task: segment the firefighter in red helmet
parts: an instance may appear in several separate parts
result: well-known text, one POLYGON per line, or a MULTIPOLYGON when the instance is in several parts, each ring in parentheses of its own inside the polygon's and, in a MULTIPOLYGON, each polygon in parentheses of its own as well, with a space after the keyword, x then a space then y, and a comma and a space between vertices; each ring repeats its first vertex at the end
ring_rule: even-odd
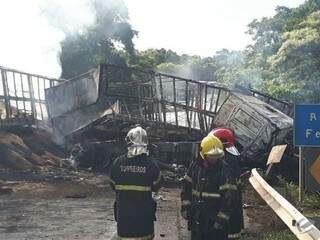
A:
POLYGON ((225 157, 227 162, 231 168, 233 172, 236 177, 237 181, 238 200, 233 209, 231 215, 230 220, 230 224, 228 230, 228 239, 236 239, 240 238, 243 227, 243 221, 242 196, 240 186, 240 169, 239 158, 240 154, 238 150, 235 146, 235 138, 232 130, 227 128, 215 128, 208 134, 215 136, 220 139, 223 144, 225 152, 226 152, 225 157))
POLYGON ((228 240, 228 229, 231 212, 232 207, 237 200, 237 190, 236 181, 229 166, 224 160, 224 152, 222 142, 216 137, 212 135, 204 138, 201 143, 199 156, 197 160, 191 163, 184 178, 183 188, 181 194, 181 211, 182 217, 188 221, 188 229, 191 230, 191 240, 228 240))

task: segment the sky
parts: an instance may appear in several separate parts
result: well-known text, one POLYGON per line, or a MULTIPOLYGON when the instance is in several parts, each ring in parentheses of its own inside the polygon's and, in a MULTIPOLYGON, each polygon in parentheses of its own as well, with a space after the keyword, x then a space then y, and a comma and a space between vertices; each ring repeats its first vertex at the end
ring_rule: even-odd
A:
MULTIPOLYGON (((139 32, 138 37, 134 39, 136 48, 140 50, 151 48, 164 48, 174 50, 180 54, 184 53, 193 55, 212 56, 215 52, 224 48, 231 50, 241 50, 251 42, 250 36, 246 34, 248 24, 254 19, 274 15, 276 6, 298 7, 305 0, 124 0, 129 10, 130 22, 135 30, 139 32)), ((61 71, 58 59, 58 54, 60 50, 60 43, 68 32, 78 31, 93 22, 94 18, 87 0, 0 0, 0 66, 17 69, 22 71, 39 74, 51 77, 59 77, 61 71)))

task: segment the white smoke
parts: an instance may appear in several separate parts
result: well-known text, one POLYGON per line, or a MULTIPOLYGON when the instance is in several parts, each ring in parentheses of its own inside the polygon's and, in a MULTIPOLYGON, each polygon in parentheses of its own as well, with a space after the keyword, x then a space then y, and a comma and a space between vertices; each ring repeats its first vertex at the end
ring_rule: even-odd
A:
POLYGON ((58 58, 58 54, 60 50, 60 43, 64 38, 68 34, 79 32, 85 27, 91 24, 94 18, 94 14, 92 10, 89 6, 90 0, 70 0, 66 1, 58 0, 30 0, 26 1, 16 0, 0 1, 0 24, 1 28, 0 49, 0 66, 17 69, 23 71, 58 78, 61 72, 58 58))
POLYGON ((90 25, 94 22, 95 16, 92 7, 92 1, 88 0, 67 0, 69 1, 61 0, 39 0, 39 5, 41 12, 47 19, 50 24, 58 29, 62 31, 66 34, 71 34, 80 32, 86 27, 90 25))

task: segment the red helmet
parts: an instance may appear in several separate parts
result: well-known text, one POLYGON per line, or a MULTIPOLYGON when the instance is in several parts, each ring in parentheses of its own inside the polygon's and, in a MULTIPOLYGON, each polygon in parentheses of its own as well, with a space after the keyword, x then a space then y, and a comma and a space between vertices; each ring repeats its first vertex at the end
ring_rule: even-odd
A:
POLYGON ((220 139, 224 146, 226 150, 227 151, 233 155, 238 156, 240 155, 239 151, 237 149, 234 144, 235 140, 234 141, 234 136, 233 131, 227 128, 215 128, 208 134, 212 134, 220 139))

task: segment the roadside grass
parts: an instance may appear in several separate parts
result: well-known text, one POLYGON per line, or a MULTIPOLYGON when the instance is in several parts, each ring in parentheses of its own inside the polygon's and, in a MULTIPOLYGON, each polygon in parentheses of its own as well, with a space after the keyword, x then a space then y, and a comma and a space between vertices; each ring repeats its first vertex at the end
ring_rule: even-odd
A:
MULTIPOLYGON (((320 224, 319 222, 320 218, 320 193, 306 192, 304 198, 304 200, 301 204, 299 201, 299 186, 292 182, 288 182, 284 177, 278 176, 274 178, 269 176, 263 175, 264 179, 266 179, 269 184, 273 187, 286 199, 300 211, 305 216, 316 221, 320 224)), ((258 240, 256 239, 263 240, 297 240, 297 237, 287 228, 280 230, 280 229, 264 234, 260 236, 254 236, 247 234, 243 235, 240 240, 258 240)))
POLYGON ((241 237, 240 240, 277 240, 297 240, 297 238, 292 234, 290 230, 286 229, 287 230, 275 231, 266 234, 264 234, 260 236, 253 237, 253 236, 246 235, 246 234, 241 237))
POLYGON ((310 212, 308 211, 312 210, 313 215, 320 217, 320 195, 319 193, 307 192, 305 194, 304 199, 302 203, 299 202, 299 186, 291 182, 289 183, 282 177, 278 176, 278 181, 280 189, 280 194, 281 192, 283 193, 285 198, 300 210, 304 212, 310 212))
POLYGON ((274 232, 269 233, 265 235, 262 239, 263 240, 297 240, 297 238, 290 230, 286 229, 286 230, 274 232))
POLYGON ((315 192, 305 192, 304 198, 302 204, 299 200, 299 186, 293 183, 289 183, 283 178, 278 176, 278 180, 279 192, 290 202, 306 217, 310 220, 313 221, 315 225, 319 228, 320 224, 320 194, 315 192))

